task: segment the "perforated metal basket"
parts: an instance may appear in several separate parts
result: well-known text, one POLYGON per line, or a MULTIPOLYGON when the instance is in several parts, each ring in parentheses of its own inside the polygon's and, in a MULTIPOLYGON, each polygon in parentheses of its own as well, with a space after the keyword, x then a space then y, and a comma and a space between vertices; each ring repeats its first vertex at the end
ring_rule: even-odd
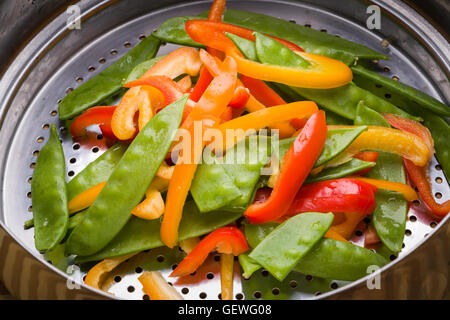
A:
MULTIPOLYGON (((0 277, 13 295, 22 299, 85 298, 103 298, 146 299, 137 277, 144 269, 159 269, 166 277, 179 257, 178 253, 161 248, 142 253, 123 264, 107 279, 110 295, 83 285, 77 289, 67 285, 67 276, 46 261, 34 248, 33 230, 24 230, 23 223, 32 217, 30 183, 37 154, 49 136, 49 125, 55 123, 59 129, 66 157, 68 181, 104 151, 104 140, 100 139, 89 150, 73 143, 63 123, 58 120, 58 102, 69 92, 111 64, 168 18, 181 15, 194 15, 209 8, 210 3, 206 1, 113 1, 87 0, 76 3, 82 12, 81 29, 68 30, 66 26, 68 15, 64 12, 50 20, 24 47, 7 68, 0 82, 0 175, 1 187, 0 226, 0 277)), ((378 62, 385 75, 396 78, 450 104, 450 86, 448 80, 450 65, 449 43, 426 20, 400 1, 360 1, 356 0, 334 1, 266 1, 228 1, 228 7, 269 14, 349 39, 371 47, 390 56, 391 60, 378 62), (366 7, 377 3, 382 9, 381 30, 367 30, 365 23, 367 16, 366 7)), ((250 283, 244 283, 237 266, 234 287, 235 299, 374 298, 441 298, 448 284, 450 217, 438 223, 425 214, 417 201, 409 211, 403 251, 381 270, 381 289, 368 290, 365 278, 351 283, 318 279, 306 275, 294 274, 283 284, 273 281, 264 271, 256 273, 250 283)), ((220 288, 219 263, 212 254, 206 264, 188 280, 172 284, 187 299, 219 299, 220 288)), ((438 203, 450 198, 450 190, 444 175, 434 158, 430 168, 433 189, 438 203)), ((160 48, 160 55, 175 49, 171 44, 160 48)))

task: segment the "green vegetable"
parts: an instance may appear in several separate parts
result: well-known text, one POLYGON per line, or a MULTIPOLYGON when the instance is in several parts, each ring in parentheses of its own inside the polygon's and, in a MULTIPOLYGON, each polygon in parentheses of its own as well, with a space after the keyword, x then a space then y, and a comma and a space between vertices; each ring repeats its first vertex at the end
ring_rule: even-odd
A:
POLYGON ((188 97, 186 96, 165 108, 149 121, 132 142, 112 173, 107 183, 95 201, 89 209, 84 219, 72 232, 67 241, 66 249, 67 253, 81 255, 91 255, 99 251, 109 243, 120 231, 125 225, 131 216, 131 211, 142 199, 149 185, 168 151, 175 136, 180 123, 184 107, 188 97))
POLYGON ((277 280, 282 281, 286 276, 323 236, 330 227, 334 217, 333 213, 302 213, 291 218, 281 224, 261 241, 248 256, 261 265, 271 273, 277 280))
POLYGON ((147 71, 152 67, 160 60, 165 56, 159 56, 143 62, 134 67, 128 76, 124 83, 126 83, 137 80, 139 78, 147 71))
POLYGON ((55 248, 65 236, 68 224, 68 209, 67 190, 65 178, 65 161, 63 149, 57 133, 56 125, 52 124, 51 127, 49 140, 39 153, 33 175, 31 186, 33 213, 35 228, 35 245, 37 250, 42 251, 46 251, 55 248))
POLYGON ((352 158, 351 160, 335 167, 327 167, 320 172, 316 175, 312 176, 311 175, 306 179, 305 183, 310 183, 341 178, 355 173, 368 168, 374 167, 376 163, 372 162, 363 161, 356 158, 352 158))
MULTIPOLYGON (((407 211, 409 206, 403 196, 398 193, 384 190, 378 190, 375 196, 376 202, 376 206, 372 216, 373 224, 378 235, 383 243, 391 250, 397 252, 401 250, 405 231, 407 211)), ((397 155, 383 152, 379 152, 375 166, 368 172, 367 176, 374 179, 384 180, 403 183, 406 183, 406 175, 401 157, 397 155)), ((382 115, 373 115, 374 111, 365 115, 364 111, 360 115, 360 119, 367 125, 383 125, 381 119, 382 115)), ((390 127, 387 122, 383 126, 390 127)))
POLYGON ((128 147, 127 144, 117 143, 106 151, 95 160, 90 163, 67 184, 68 197, 69 201, 82 192, 94 186, 107 180, 128 147))
POLYGON ((71 119, 85 110, 95 105, 106 98, 116 93, 122 86, 133 68, 139 64, 154 57, 159 49, 160 41, 152 36, 149 36, 117 61, 101 72, 71 92, 63 98, 59 106, 59 119, 64 120, 71 119))
POLYGON ((66 256, 64 252, 65 250, 65 244, 64 243, 60 244, 59 244, 54 248, 48 251, 44 254, 45 259, 58 269, 65 273, 69 271, 68 270, 69 266, 73 265, 75 261, 75 260, 74 256, 66 256))
POLYGON ((245 253, 238 255, 238 257, 240 265, 243 270, 244 271, 243 276, 245 279, 249 279, 253 273, 260 269, 261 265, 253 259, 249 257, 249 255, 245 253))
POLYGON ((206 163, 199 165, 196 171, 190 190, 192 196, 200 211, 201 212, 206 212, 218 209, 228 204, 233 200, 241 196, 242 194, 237 186, 233 183, 233 178, 228 175, 222 165, 218 163, 216 157, 212 154, 213 163, 210 164, 206 163))
POLYGON ((387 91, 392 94, 393 93, 406 100, 415 102, 420 106, 442 116, 450 117, 450 108, 436 99, 414 88, 393 79, 387 78, 367 69, 360 65, 356 65, 351 68, 356 77, 362 77, 382 86, 387 91))
POLYGON ((290 49, 272 38, 263 35, 255 31, 254 35, 256 39, 254 46, 255 46, 258 60, 265 64, 279 65, 281 66, 293 68, 305 69, 312 65, 306 60, 299 55, 295 53, 290 49))
MULTIPOLYGON (((358 127, 348 128, 330 129, 328 130, 327 137, 324 147, 321 153, 314 166, 314 167, 318 167, 335 158, 345 150, 363 131, 367 130, 367 126, 360 126, 358 127)), ((287 138, 280 141, 279 146, 279 159, 283 159, 285 154, 295 139, 295 137, 291 138, 287 138)))
POLYGON ((242 48, 242 54, 243 52, 245 58, 250 60, 257 61, 258 59, 255 44, 254 42, 238 36, 231 33, 226 33, 226 36, 233 41, 238 48, 242 48))
MULTIPOLYGON (((107 246, 97 253, 91 256, 77 257, 77 261, 81 262, 102 260, 102 259, 114 257, 164 246, 160 238, 160 229, 161 223, 159 219, 153 220, 146 220, 132 217, 120 232, 107 246)), ((203 235, 223 226, 227 225, 242 216, 242 213, 236 212, 227 212, 220 210, 205 214, 201 214, 193 201, 187 201, 183 210, 183 216, 180 224, 179 233, 179 241, 194 237, 203 235)))
POLYGON ((152 37, 153 36, 165 42, 188 46, 198 47, 202 47, 204 46, 192 40, 186 32, 185 29, 185 24, 188 20, 197 19, 205 19, 200 17, 194 16, 182 16, 180 17, 175 17, 167 20, 161 24, 157 30, 152 33, 152 37))
POLYGON ((364 102, 365 101, 360 101, 358 104, 356 111, 356 114, 354 122, 355 125, 363 125, 369 123, 373 126, 375 126, 390 127, 390 126, 386 119, 380 114, 376 111, 372 109, 367 107, 364 102))

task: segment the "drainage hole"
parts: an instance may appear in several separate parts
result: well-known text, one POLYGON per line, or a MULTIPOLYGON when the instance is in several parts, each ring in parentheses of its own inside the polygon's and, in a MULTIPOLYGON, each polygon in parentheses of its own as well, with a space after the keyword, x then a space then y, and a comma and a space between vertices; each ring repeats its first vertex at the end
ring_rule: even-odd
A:
POLYGON ((417 217, 413 215, 409 217, 409 220, 412 222, 416 222, 417 221, 417 217))
POLYGON ((88 69, 89 72, 93 72, 97 69, 93 66, 90 66, 88 69))
POLYGON ((297 281, 293 280, 292 279, 289 283, 289 286, 292 288, 296 288, 297 286, 297 281))
POLYGON ((71 177, 75 175, 74 171, 69 171, 68 174, 69 177, 71 177))
POLYGON ((138 274, 143 272, 143 269, 142 268, 138 266, 138 267, 135 268, 135 272, 138 273, 138 274))
POLYGON ((188 294, 189 293, 189 289, 187 287, 183 287, 185 288, 182 288, 181 292, 183 293, 181 294, 188 294))
POLYGON ((44 138, 43 137, 39 137, 35 140, 39 143, 40 143, 44 142, 44 138))
POLYGON ((244 297, 242 293, 237 293, 239 294, 235 294, 237 295, 235 296, 237 300, 242 300, 244 297))
POLYGON ((142 298, 144 300, 150 300, 149 296, 146 294, 144 294, 142 298))
POLYGON ((134 292, 135 290, 134 286, 128 286, 127 291, 130 293, 134 292))
POLYGON ((93 153, 97 153, 99 150, 99 148, 98 147, 94 147, 92 150, 93 153))
POLYGON ((48 130, 50 126, 49 124, 45 124, 41 127, 45 130, 48 130))
POLYGON ((82 77, 78 77, 77 79, 76 77, 76 82, 79 83, 83 82, 84 79, 82 77))
POLYGON ((206 278, 210 280, 214 278, 214 274, 213 273, 209 273, 205 276, 208 277, 206 278))
POLYGON ((161 263, 162 263, 165 259, 163 255, 159 255, 158 257, 157 255, 157 261, 161 263))
POLYGON ((101 60, 100 58, 98 62, 101 64, 103 64, 107 61, 106 60, 105 58, 101 58, 101 60))
POLYGON ((76 163, 76 158, 72 158, 68 161, 72 164, 76 163))
POLYGON ((275 295, 279 295, 280 291, 280 289, 278 288, 273 288, 272 290, 272 294, 275 295))
POLYGON ((114 281, 117 283, 121 281, 121 276, 117 275, 114 277, 114 281))
POLYGON ((199 296, 201 299, 205 299, 207 296, 208 295, 204 292, 203 292, 199 294, 199 296))
POLYGON ((435 179, 436 183, 441 184, 443 181, 444 180, 440 177, 438 177, 435 179))
POLYGON ((435 197, 438 199, 441 199, 442 198, 442 194, 440 192, 436 192, 438 193, 435 193, 435 197))
POLYGON ((337 289, 339 287, 337 283, 336 282, 332 282, 330 285, 331 289, 337 289))
POLYGON ((260 299, 262 295, 260 291, 255 291, 253 294, 254 298, 259 299, 260 299))
POLYGON ((430 227, 433 228, 435 228, 437 226, 437 222, 434 222, 434 221, 430 223, 430 227))

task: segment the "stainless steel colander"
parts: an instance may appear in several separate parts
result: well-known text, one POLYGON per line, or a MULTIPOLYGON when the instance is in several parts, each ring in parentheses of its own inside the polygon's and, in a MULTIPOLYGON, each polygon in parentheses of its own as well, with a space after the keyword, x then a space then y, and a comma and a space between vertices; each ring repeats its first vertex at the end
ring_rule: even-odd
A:
MULTIPOLYGON (((113 296, 86 286, 74 288, 67 276, 46 261, 34 248, 33 230, 24 230, 23 223, 32 217, 30 183, 37 154, 49 135, 49 125, 54 123, 59 127, 67 162, 68 181, 104 151, 104 142, 101 138, 89 149, 73 143, 63 123, 57 119, 58 102, 70 91, 111 64, 168 18, 181 15, 193 15, 208 9, 211 4, 207 1, 181 1, 83 0, 75 3, 81 10, 81 29, 68 30, 66 26, 69 17, 65 11, 47 23, 26 45, 7 68, 0 81, 0 277, 13 295, 22 299, 87 298, 101 298, 146 299, 137 277, 144 269, 158 268, 167 277, 177 260, 177 254, 161 248, 142 253, 123 264, 106 281, 113 296)), ((391 60, 378 62, 384 75, 394 77, 450 104, 450 47, 446 39, 421 16, 399 0, 294 1, 266 0, 228 1, 228 7, 264 13, 293 21, 364 44, 390 56, 391 60), (365 22, 367 5, 378 4, 382 9, 381 30, 367 30, 365 22)), ((233 291, 236 299, 373 298, 441 298, 448 285, 450 224, 448 215, 442 222, 435 221, 424 213, 419 202, 415 202, 409 212, 403 249, 398 257, 391 256, 393 261, 382 269, 380 290, 368 290, 365 277, 352 283, 324 280, 298 274, 293 276, 283 285, 270 279, 264 271, 257 273, 251 285, 242 282, 237 270, 233 291)), ((207 263, 188 281, 172 284, 187 299, 217 299, 220 292, 219 261, 212 254, 207 263)), ((450 187, 437 162, 434 158, 430 168, 433 189, 438 203, 450 198, 450 187)), ((159 54, 165 54, 176 48, 170 44, 160 48, 159 54)))

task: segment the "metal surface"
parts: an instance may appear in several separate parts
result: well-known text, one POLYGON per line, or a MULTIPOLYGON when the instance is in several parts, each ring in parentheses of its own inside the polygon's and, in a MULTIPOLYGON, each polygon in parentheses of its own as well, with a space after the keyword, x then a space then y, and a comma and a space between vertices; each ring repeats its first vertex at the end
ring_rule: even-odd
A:
MULTIPOLYGON (((0 81, 0 164, 1 201, 0 214, 0 274, 9 290, 17 297, 30 298, 106 297, 103 293, 84 286, 80 290, 67 290, 65 275, 46 262, 34 247, 33 230, 23 230, 23 223, 32 217, 30 182, 37 153, 49 136, 48 124, 58 124, 67 162, 68 181, 103 152, 105 142, 101 140, 89 149, 80 148, 72 142, 63 123, 59 122, 57 115, 58 102, 65 94, 102 70, 138 43, 141 36, 150 34, 160 23, 173 16, 195 14, 208 9, 210 2, 186 2, 169 6, 168 1, 151 1, 139 2, 139 6, 128 4, 132 1, 79 1, 82 15, 81 30, 66 30, 67 16, 63 13, 47 24, 27 45, 10 65, 0 81), (41 283, 36 274, 47 274, 49 282, 40 284, 53 290, 35 290, 31 283, 41 283), (36 273, 21 267, 21 261, 30 261, 36 273)), ((397 1, 373 1, 384 9, 381 23, 382 29, 375 32, 365 29, 367 2, 347 0, 344 7, 340 2, 319 0, 298 2, 280 1, 228 1, 228 7, 264 13, 311 26, 366 45, 389 55, 391 60, 378 62, 382 68, 387 67, 385 75, 398 77, 401 81, 413 86, 449 104, 450 98, 450 86, 448 78, 450 67, 448 42, 414 11, 397 1), (383 39, 388 39, 391 44, 387 47, 380 46, 383 39)), ((237 298, 287 298, 292 299, 315 298, 318 293, 324 298, 434 298, 444 291, 448 275, 448 261, 449 217, 437 224, 418 207, 413 206, 408 215, 404 248, 397 259, 383 268, 381 290, 368 290, 364 279, 348 284, 311 278, 296 274, 281 286, 262 273, 255 275, 259 282, 241 284, 240 278, 236 277, 234 292, 237 298)), ((107 283, 111 285, 110 290, 116 297, 131 299, 145 298, 137 278, 142 269, 162 269, 166 276, 176 261, 172 254, 161 250, 138 255, 112 274, 107 283)), ((172 284, 188 299, 218 299, 220 284, 218 273, 218 263, 212 256, 209 263, 193 276, 172 284)), ((437 162, 430 165, 434 192, 442 195, 438 203, 450 198, 450 191, 442 171, 436 169, 437 162)), ((175 46, 169 45, 161 48, 159 54, 170 52, 175 46)))

